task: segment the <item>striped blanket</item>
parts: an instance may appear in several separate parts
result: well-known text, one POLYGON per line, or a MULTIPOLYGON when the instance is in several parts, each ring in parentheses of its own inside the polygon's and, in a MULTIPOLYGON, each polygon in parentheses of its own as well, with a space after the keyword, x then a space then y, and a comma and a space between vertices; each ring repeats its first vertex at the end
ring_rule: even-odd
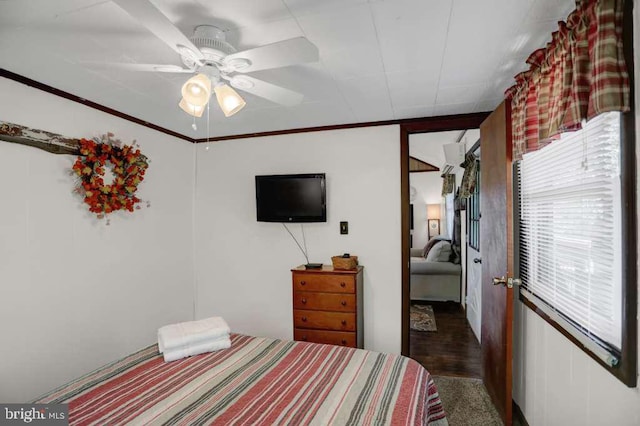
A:
POLYGON ((261 338, 232 334, 232 345, 230 349, 165 363, 155 344, 59 388, 40 398, 36 403, 68 403, 70 424, 179 424, 183 425, 216 424, 270 425, 275 424, 298 425, 447 425, 445 415, 435 386, 428 372, 413 360, 399 356, 336 346, 261 338))

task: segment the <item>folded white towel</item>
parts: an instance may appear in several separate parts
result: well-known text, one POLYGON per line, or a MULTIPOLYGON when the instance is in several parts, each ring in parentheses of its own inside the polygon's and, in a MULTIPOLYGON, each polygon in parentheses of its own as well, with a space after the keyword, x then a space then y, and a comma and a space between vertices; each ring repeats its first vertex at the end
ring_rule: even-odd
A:
POLYGON ((196 321, 185 322, 169 325, 162 327, 158 330, 158 341, 159 351, 162 352, 175 348, 185 347, 190 344, 198 343, 217 339, 218 338, 228 336, 231 330, 222 317, 213 317, 196 321))
POLYGON ((188 345, 187 346, 165 350, 164 355, 163 353, 165 363, 187 357, 229 348, 231 344, 229 336, 188 345))

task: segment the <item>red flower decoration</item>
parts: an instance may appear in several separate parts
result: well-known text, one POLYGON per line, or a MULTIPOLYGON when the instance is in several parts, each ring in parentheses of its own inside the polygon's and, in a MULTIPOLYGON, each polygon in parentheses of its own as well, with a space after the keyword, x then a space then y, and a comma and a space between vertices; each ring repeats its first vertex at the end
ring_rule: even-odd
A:
POLYGON ((115 211, 122 210, 133 211, 141 201, 135 194, 139 183, 143 181, 148 164, 148 158, 141 154, 139 149, 134 150, 132 146, 125 145, 121 147, 112 140, 112 133, 102 137, 103 142, 96 143, 94 140, 80 139, 80 154, 72 168, 73 172, 79 177, 79 182, 75 191, 83 195, 84 201, 89 207, 89 211, 97 214, 99 218, 115 211), (106 168, 110 168, 114 178, 111 184, 105 185, 103 179, 106 168))

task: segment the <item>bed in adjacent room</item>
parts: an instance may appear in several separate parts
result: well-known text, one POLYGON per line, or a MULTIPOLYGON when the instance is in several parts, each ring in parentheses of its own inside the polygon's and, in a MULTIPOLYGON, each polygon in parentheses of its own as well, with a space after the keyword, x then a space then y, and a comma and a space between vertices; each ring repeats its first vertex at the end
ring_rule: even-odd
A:
POLYGON ((70 424, 255 424, 380 425, 447 425, 445 415, 433 381, 427 371, 415 361, 401 356, 343 347, 231 334, 232 348, 165 363, 155 344, 101 368, 53 391, 34 402, 41 403, 68 403, 70 424))

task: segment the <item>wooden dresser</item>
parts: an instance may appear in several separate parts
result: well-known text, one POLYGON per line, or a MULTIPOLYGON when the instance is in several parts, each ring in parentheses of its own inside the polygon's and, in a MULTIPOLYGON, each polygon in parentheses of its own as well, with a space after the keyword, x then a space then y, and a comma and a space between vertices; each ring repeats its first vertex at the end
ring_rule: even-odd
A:
POLYGON ((352 347, 363 348, 363 267, 348 271, 336 270, 331 265, 325 265, 320 269, 306 269, 302 266, 292 269, 294 340, 339 345, 352 347))

